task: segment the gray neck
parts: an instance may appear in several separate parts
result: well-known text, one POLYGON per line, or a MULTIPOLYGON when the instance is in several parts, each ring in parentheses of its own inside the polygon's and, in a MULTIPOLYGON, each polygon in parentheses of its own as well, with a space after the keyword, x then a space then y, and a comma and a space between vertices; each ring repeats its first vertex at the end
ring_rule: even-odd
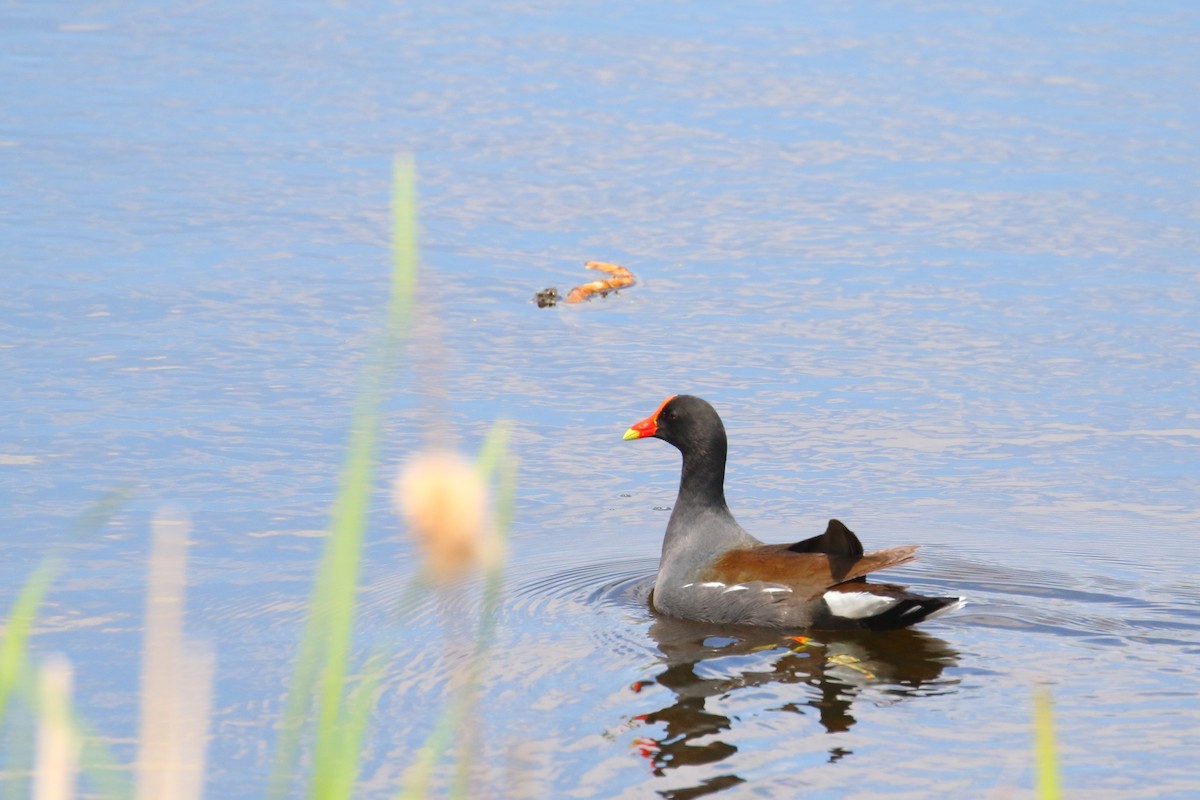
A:
POLYGON ((679 492, 675 509, 683 507, 724 509, 728 514, 724 493, 725 468, 727 447, 724 441, 713 441, 703 448, 696 448, 683 455, 679 492))
POLYGON ((726 503, 723 490, 725 457, 724 447, 722 442, 719 454, 692 452, 684 456, 679 492, 669 520, 663 544, 660 572, 668 568, 673 571, 686 572, 706 564, 718 555, 730 549, 761 544, 737 523, 726 503))

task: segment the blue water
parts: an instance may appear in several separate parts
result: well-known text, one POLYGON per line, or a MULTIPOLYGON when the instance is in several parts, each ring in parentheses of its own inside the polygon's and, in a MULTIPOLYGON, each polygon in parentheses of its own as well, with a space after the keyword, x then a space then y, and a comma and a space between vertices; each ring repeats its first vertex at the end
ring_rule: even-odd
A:
MULTIPOLYGON (((76 703, 124 762, 132 759, 149 519, 166 502, 192 516, 187 628, 218 653, 206 796, 261 797, 361 370, 378 337, 388 290, 390 161, 411 151, 420 173, 422 276, 410 347, 387 389, 380 484, 367 551, 361 637, 395 653, 365 751, 361 797, 390 797, 434 723, 464 649, 433 604, 406 623, 389 615, 416 563, 385 488, 400 461, 435 440, 472 453, 495 417, 512 418, 520 479, 501 626, 477 719, 476 796, 990 796, 1032 787, 1031 687, 1048 682, 1055 697, 1065 788, 1083 797, 1192 796, 1197 703, 1200 397, 1199 12, 1186 3, 799 6, 786 4, 209 4, 135 6, 15 3, 0 10, 0 411, 1 595, 4 607, 48 551, 66 556, 34 635, 36 653, 65 652, 76 666, 76 703), (769 650, 652 621, 644 602, 677 479, 677 454, 660 442, 621 442, 621 433, 675 391, 703 395, 720 409, 731 437, 728 497, 742 524, 767 541, 798 540, 840 517, 872 547, 922 544, 922 559, 892 574, 920 590, 965 593, 972 604, 910 638, 819 642, 803 653, 769 650), (628 265, 639 285, 583 307, 535 308, 534 291, 582 283, 590 258, 628 265), (114 486, 134 493, 108 527, 80 538, 75 519, 114 486)), ((470 617, 472 594, 449 601, 470 617)))

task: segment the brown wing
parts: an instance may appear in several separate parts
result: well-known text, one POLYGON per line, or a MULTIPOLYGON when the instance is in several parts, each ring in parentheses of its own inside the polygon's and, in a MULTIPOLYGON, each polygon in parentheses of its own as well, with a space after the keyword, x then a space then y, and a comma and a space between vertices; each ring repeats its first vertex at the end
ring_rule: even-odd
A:
POLYGON ((800 597, 810 599, 818 596, 831 587, 843 582, 860 578, 870 573, 909 562, 915 559, 916 545, 904 546, 865 554, 859 557, 813 553, 799 553, 790 551, 788 545, 767 545, 751 549, 730 551, 713 563, 701 578, 706 581, 719 581, 729 585, 757 581, 773 582, 790 587, 800 597))

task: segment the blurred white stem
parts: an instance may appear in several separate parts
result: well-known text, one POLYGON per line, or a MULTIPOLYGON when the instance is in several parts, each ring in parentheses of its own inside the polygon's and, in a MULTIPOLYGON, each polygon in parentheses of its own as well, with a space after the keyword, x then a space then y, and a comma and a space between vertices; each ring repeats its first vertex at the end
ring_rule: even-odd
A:
POLYGON ((38 716, 37 749, 33 800, 71 800, 74 796, 81 742, 79 735, 72 721, 70 712, 73 675, 69 661, 63 656, 51 656, 42 667, 39 684, 40 700, 40 712, 38 716))
POLYGON ((186 579, 186 546, 190 525, 186 519, 161 515, 153 520, 153 540, 149 569, 141 685, 141 711, 136 797, 140 800, 198 800, 201 796, 214 659, 210 649, 192 644, 185 645, 183 634, 184 591, 186 579))

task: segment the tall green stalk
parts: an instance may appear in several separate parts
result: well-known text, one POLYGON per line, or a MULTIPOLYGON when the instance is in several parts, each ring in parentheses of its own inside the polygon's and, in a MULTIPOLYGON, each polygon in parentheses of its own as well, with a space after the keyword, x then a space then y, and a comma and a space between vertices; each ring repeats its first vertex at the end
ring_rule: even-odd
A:
POLYGON ((1034 711, 1035 740, 1037 771, 1037 796, 1039 800, 1060 800, 1061 796, 1055 731, 1054 730, 1051 695, 1046 687, 1036 687, 1034 693, 1033 701, 1034 711))
MULTIPOLYGON (((35 686, 35 675, 30 663, 29 646, 33 625, 40 607, 61 566, 61 556, 51 553, 34 571, 26 581, 11 609, 0 645, 0 730, 3 726, 9 705, 15 691, 32 707, 35 716, 41 713, 40 702, 35 686)), ((103 797, 128 797, 130 792, 129 782, 122 776, 110 751, 75 709, 70 708, 73 724, 83 735, 82 768, 103 797)), ((73 535, 80 538, 99 531, 125 503, 131 494, 131 488, 124 486, 108 491, 80 515, 74 526, 73 535)), ((20 759, 5 766, 15 771, 25 769, 32 750, 31 742, 18 740, 6 755, 20 759), (27 754, 18 752, 27 745, 27 754)), ((8 781, 6 788, 10 795, 20 788, 20 781, 8 781)))
POLYGON ((397 157, 394 166, 393 195, 393 267, 385 339, 376 357, 365 366, 353 415, 346 456, 297 661, 267 796, 278 799, 286 794, 295 771, 303 725, 315 691, 316 720, 315 743, 309 796, 322 800, 349 797, 357 770, 358 742, 364 728, 374 682, 382 669, 376 660, 370 661, 368 673, 353 700, 348 700, 346 686, 352 646, 361 553, 370 498, 374 488, 380 399, 384 382, 403 345, 410 318, 417 272, 415 168, 410 157, 397 157))
MULTIPOLYGON (((39 607, 59 568, 59 557, 51 555, 30 575, 12 607, 0 646, 0 727, 3 722, 12 691, 21 679, 27 664, 27 650, 30 633, 39 607)), ((79 537, 102 529, 128 499, 130 491, 126 486, 108 492, 84 511, 75 523, 75 535, 79 537)))
POLYGON ((9 615, 3 639, 0 643, 0 724, 2 726, 10 697, 27 667, 29 636, 39 607, 58 569, 58 559, 51 557, 42 562, 26 582, 17 598, 9 615))
MULTIPOLYGON (((466 664, 465 680, 455 690, 405 775, 404 784, 398 795, 399 800, 420 800, 428 795, 430 784, 438 764, 453 744, 460 740, 466 721, 476 704, 481 674, 497 626, 502 590, 502 561, 489 568, 485 578, 484 595, 471 659, 466 664)), ((505 420, 498 420, 491 426, 475 462, 481 478, 486 483, 496 481, 495 524, 500 547, 506 547, 514 507, 517 465, 507 446, 512 424, 505 420)), ((460 750, 456 773, 448 795, 453 800, 469 797, 470 750, 469 743, 460 750)))

